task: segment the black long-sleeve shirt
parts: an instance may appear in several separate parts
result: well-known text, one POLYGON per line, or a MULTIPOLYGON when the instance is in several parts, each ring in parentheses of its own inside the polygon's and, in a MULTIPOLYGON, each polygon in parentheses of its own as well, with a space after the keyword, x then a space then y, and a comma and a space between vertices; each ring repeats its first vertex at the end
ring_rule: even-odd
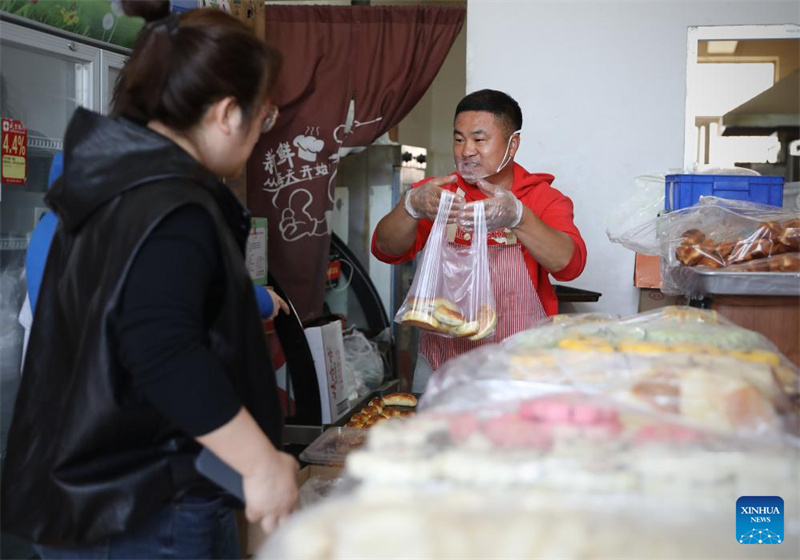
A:
POLYGON ((144 243, 132 265, 124 288, 118 325, 119 354, 122 364, 131 375, 133 388, 169 419, 192 436, 204 435, 230 421, 241 408, 241 403, 224 371, 209 346, 207 327, 219 310, 220 302, 216 294, 220 294, 223 281, 221 253, 211 217, 200 206, 188 206, 175 211, 159 224, 144 243))

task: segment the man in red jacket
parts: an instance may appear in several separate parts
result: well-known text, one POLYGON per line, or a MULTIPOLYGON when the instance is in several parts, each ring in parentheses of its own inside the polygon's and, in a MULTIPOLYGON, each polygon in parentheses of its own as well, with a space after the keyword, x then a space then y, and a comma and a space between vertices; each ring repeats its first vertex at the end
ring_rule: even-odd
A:
POLYGON ((507 93, 491 90, 481 90, 468 95, 458 104, 455 112, 453 149, 457 172, 446 177, 426 179, 414 185, 396 207, 380 221, 373 235, 372 252, 380 261, 396 264, 411 260, 424 248, 438 210, 439 200, 444 190, 456 193, 449 221, 460 225, 450 236, 451 242, 468 244, 471 236, 468 230, 472 219, 472 203, 483 200, 489 236, 489 264, 497 311, 496 336, 479 341, 446 338, 426 332, 420 334, 420 352, 414 377, 413 390, 423 390, 431 371, 439 368, 445 361, 488 342, 497 342, 534 325, 546 316, 556 314, 558 303, 549 276, 561 281, 569 281, 581 275, 586 261, 586 246, 574 222, 572 201, 550 185, 555 178, 548 174, 532 174, 513 161, 520 143, 522 115, 519 105, 507 93))

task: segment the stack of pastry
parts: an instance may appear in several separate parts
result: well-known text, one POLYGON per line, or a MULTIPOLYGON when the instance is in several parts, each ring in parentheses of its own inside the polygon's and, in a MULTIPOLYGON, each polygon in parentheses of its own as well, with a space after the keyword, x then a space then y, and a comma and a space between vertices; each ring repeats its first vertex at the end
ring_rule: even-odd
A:
POLYGON ((800 270, 800 217, 782 223, 774 221, 760 223, 754 232, 747 236, 742 236, 722 241, 716 240, 697 229, 690 229, 683 233, 675 252, 676 258, 685 266, 705 266, 715 268, 722 268, 736 265, 737 270, 752 272, 795 272, 800 270))
POLYGON ((370 400, 368 404, 350 418, 344 427, 362 429, 369 428, 386 420, 398 418, 405 418, 415 415, 414 409, 417 404, 417 398, 413 395, 409 393, 394 393, 381 397, 376 397, 370 400))
POLYGON ((497 321, 496 311, 490 305, 484 305, 479 308, 476 317, 468 319, 458 305, 451 301, 444 298, 422 298, 410 296, 406 303, 407 310, 402 316, 401 320, 402 324, 445 335, 461 338, 468 338, 473 341, 480 340, 487 337, 494 331, 497 321))

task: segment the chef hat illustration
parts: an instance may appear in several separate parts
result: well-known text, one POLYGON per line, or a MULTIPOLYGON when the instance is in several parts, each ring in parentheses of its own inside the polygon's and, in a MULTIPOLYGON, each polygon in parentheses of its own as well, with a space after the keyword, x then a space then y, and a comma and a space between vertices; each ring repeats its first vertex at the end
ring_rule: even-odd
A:
POLYGON ((312 136, 299 135, 293 140, 293 144, 298 150, 298 157, 306 161, 312 162, 316 162, 318 153, 323 149, 325 142, 312 136))

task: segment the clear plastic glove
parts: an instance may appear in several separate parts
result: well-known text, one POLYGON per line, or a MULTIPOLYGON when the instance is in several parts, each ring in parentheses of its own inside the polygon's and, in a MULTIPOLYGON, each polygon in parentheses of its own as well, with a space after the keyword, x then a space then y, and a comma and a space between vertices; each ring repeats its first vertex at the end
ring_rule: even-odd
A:
MULTIPOLYGON (((444 177, 436 178, 407 192, 405 198, 405 211, 415 219, 424 218, 434 221, 437 215, 441 196, 443 192, 449 192, 442 188, 443 185, 453 184, 457 181, 455 174, 444 177)), ((465 205, 465 200, 462 196, 453 195, 455 199, 451 207, 448 223, 456 223, 465 205)))
POLYGON ((273 460, 266 462, 249 476, 243 477, 243 486, 246 505, 245 512, 247 519, 251 522, 260 524, 265 533, 269 534, 280 525, 285 518, 297 508, 299 495, 296 479, 299 467, 298 463, 292 456, 282 452, 277 452, 273 460))
MULTIPOLYGON (((491 232, 505 228, 512 229, 518 226, 523 216, 523 206, 520 200, 508 190, 500 186, 489 183, 483 179, 478 179, 476 184, 488 198, 480 203, 484 204, 487 231, 491 232)), ((474 228, 473 222, 474 206, 476 202, 465 204, 458 220, 460 227, 469 232, 474 228)))

